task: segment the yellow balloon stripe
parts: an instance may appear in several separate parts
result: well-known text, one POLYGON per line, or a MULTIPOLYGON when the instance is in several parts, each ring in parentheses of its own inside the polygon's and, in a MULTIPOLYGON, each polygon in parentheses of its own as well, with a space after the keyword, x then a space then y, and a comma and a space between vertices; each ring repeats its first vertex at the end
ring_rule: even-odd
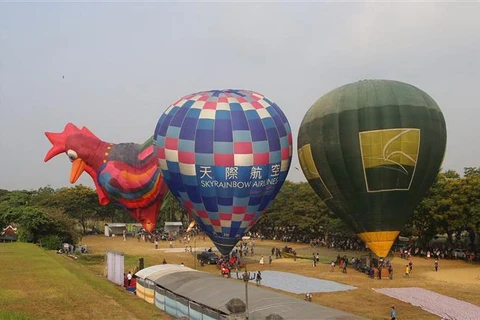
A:
POLYGON ((298 149, 298 153, 300 164, 305 175, 308 180, 316 179, 320 178, 320 176, 317 169, 312 155, 311 148, 310 144, 307 144, 302 147, 298 149))
POLYGON ((358 235, 377 256, 382 257, 386 257, 390 250, 393 243, 399 234, 399 231, 377 231, 375 232, 369 232, 359 233, 358 235))

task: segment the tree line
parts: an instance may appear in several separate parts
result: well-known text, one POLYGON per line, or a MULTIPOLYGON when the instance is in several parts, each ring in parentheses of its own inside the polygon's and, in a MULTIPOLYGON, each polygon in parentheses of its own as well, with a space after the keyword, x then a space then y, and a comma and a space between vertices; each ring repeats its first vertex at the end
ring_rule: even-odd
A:
MULTIPOLYGON (((86 186, 79 185, 69 188, 54 189, 48 186, 33 190, 15 190, 11 191, 0 189, 0 228, 12 224, 19 228, 19 240, 33 242, 62 242, 77 243, 81 237, 104 223, 111 222, 135 222, 128 212, 112 205, 102 206, 98 203, 96 191, 86 186)), ((401 232, 402 236, 415 238, 418 244, 425 246, 437 235, 446 234, 446 244, 451 247, 459 246, 466 237, 469 250, 476 252, 475 240, 480 230, 480 168, 470 167, 465 169, 462 177, 456 171, 448 171, 439 173, 435 182, 416 209, 413 216, 401 232)), ((307 242, 313 239, 333 237, 354 237, 352 231, 338 218, 333 214, 315 193, 308 183, 286 181, 274 201, 260 220, 251 231, 270 238, 307 242)), ((189 217, 176 200, 170 198, 159 217, 157 226, 163 226, 165 221, 182 221, 186 227, 189 217)))
MULTIPOLYGON (((416 208, 412 217, 401 231, 401 235, 416 240, 416 246, 427 248, 432 239, 439 235, 446 235, 444 246, 452 248, 463 246, 472 252, 476 252, 475 244, 480 234, 480 168, 470 167, 464 169, 463 177, 453 170, 439 173, 432 187, 428 190, 420 204, 416 208)), ((275 200, 268 209, 266 214, 253 229, 266 237, 286 240, 307 242, 312 239, 334 237, 342 239, 355 237, 353 233, 340 219, 336 217, 318 197, 308 183, 294 183, 287 180, 275 200)))

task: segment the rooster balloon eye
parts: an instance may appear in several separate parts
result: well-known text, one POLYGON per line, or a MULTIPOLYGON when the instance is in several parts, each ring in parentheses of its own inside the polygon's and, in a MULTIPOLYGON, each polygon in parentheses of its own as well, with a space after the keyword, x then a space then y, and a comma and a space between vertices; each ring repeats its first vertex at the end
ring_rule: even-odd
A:
POLYGON ((69 149, 66 153, 70 160, 73 161, 77 159, 78 157, 77 153, 74 151, 70 149, 70 151, 69 149))

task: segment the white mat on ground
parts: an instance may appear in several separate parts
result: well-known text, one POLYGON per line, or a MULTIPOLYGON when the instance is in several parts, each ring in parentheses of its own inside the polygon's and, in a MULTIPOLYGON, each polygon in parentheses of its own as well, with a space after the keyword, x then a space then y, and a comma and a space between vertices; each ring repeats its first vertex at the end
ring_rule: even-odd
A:
POLYGON ((357 288, 352 286, 346 285, 331 281, 308 277, 286 272, 272 271, 261 271, 262 277, 261 285, 270 287, 281 290, 298 294, 309 292, 313 293, 316 292, 331 292, 351 290, 357 288))
MULTIPOLYGON (((443 319, 454 320, 476 320, 480 319, 480 307, 460 300, 443 295, 424 289, 416 287, 411 287, 407 288, 393 288, 373 289, 378 292, 411 304, 431 313, 439 316, 443 319)), ((401 318, 401 312, 398 311, 401 318)))

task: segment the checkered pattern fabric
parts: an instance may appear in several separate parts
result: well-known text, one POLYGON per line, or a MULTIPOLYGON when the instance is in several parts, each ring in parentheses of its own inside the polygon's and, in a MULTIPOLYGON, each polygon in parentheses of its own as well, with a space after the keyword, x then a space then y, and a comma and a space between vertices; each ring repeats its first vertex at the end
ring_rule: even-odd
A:
POLYGON ((217 90, 191 94, 176 101, 165 111, 158 122, 154 136, 154 146, 163 176, 171 191, 211 239, 222 253, 229 253, 238 241, 257 221, 277 194, 285 179, 289 170, 292 152, 292 136, 289 124, 285 116, 276 104, 262 95, 254 92, 241 90, 217 90))

